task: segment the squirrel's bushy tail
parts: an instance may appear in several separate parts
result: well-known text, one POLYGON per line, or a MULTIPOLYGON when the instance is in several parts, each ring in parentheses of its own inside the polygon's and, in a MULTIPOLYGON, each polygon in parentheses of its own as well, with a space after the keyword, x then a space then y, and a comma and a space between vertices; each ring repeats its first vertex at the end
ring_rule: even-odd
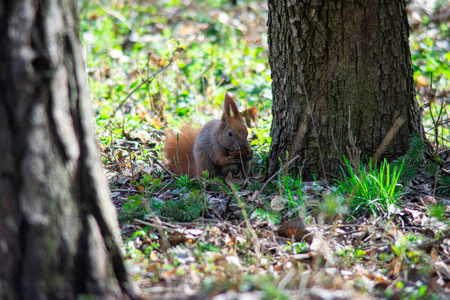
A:
POLYGON ((167 133, 164 147, 164 151, 166 160, 166 167, 171 171, 176 174, 181 175, 188 174, 191 176, 195 176, 196 168, 193 149, 195 141, 200 129, 188 125, 181 128, 180 132, 177 137, 177 134, 172 132, 167 133))

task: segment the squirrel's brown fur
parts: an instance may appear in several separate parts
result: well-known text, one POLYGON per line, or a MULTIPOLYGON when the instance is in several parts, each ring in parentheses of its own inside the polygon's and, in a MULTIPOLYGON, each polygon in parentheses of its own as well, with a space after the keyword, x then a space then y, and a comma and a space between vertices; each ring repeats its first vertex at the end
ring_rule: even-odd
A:
POLYGON ((236 105, 233 99, 226 93, 224 103, 224 112, 221 120, 213 120, 208 122, 199 130, 189 126, 184 126, 177 138, 177 134, 170 134, 166 137, 166 141, 164 150, 167 162, 166 165, 169 170, 176 174, 188 174, 191 176, 201 177, 203 171, 208 171, 210 176, 226 176, 230 172, 234 175, 240 174, 247 177, 253 155, 247 139, 248 132, 236 105))
POLYGON ((181 175, 184 174, 188 174, 191 176, 195 176, 196 169, 193 151, 194 146, 196 138, 200 130, 199 128, 195 128, 189 125, 184 125, 180 130, 180 134, 176 134, 172 132, 167 133, 164 149, 164 151, 166 158, 166 167, 175 174, 181 175))

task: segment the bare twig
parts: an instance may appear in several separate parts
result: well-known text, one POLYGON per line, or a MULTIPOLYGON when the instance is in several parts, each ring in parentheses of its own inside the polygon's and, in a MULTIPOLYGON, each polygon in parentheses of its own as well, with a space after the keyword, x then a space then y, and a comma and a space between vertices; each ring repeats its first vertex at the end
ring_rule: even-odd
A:
POLYGON ((111 192, 125 192, 136 193, 140 193, 141 191, 133 189, 110 189, 111 192))
POLYGON ((234 196, 238 202, 247 227, 252 237, 254 245, 254 249, 256 257, 259 259, 261 256, 261 248, 258 237, 248 218, 247 212, 245 209, 245 205, 239 195, 232 181, 231 181, 228 176, 225 180, 225 181, 230 188, 234 196))
POLYGON ((438 132, 438 128, 436 125, 439 120, 440 119, 435 120, 432 109, 431 104, 433 101, 432 87, 433 81, 433 73, 431 73, 430 78, 430 90, 429 94, 430 100, 429 98, 430 108, 430 115, 431 115, 434 126, 435 141, 436 147, 435 149, 437 153, 439 149, 438 132))
POLYGON ((372 163, 372 165, 376 164, 376 163, 381 156, 383 154, 387 147, 398 132, 402 125, 405 123, 406 119, 403 115, 400 115, 394 123, 389 131, 386 135, 385 137, 373 156, 372 163))
POLYGON ((161 224, 157 224, 145 221, 138 219, 133 219, 133 222, 138 223, 142 225, 148 226, 159 229, 167 230, 170 231, 175 229, 165 226, 161 224))
POLYGON ((130 31, 135 32, 136 32, 136 30, 127 20, 123 15, 118 12, 111 9, 103 5, 100 1, 96 1, 99 6, 108 14, 114 17, 124 24, 130 31))
MULTIPOLYGON (((337 146, 334 136, 333 128, 331 127, 330 126, 331 132, 331 133, 333 145, 336 151, 336 153, 339 153, 340 152, 337 146)), ((344 165, 344 163, 340 157, 338 159, 341 165, 344 165)))
POLYGON ((135 91, 139 89, 142 85, 152 80, 158 74, 164 71, 165 70, 178 58, 188 49, 197 38, 200 33, 200 31, 195 37, 179 54, 175 56, 170 59, 167 65, 159 69, 150 75, 140 83, 130 92, 127 95, 124 99, 114 111, 112 115, 111 114, 111 118, 113 118, 117 112, 131 96, 135 91))
POLYGON ((153 158, 153 163, 157 165, 167 172, 167 173, 171 175, 171 176, 175 174, 168 169, 160 162, 155 158, 153 158))
POLYGON ((148 212, 152 212, 151 215, 152 215, 153 223, 148 222, 137 219, 134 219, 135 222, 138 223, 148 226, 151 226, 156 228, 158 232, 159 236, 161 240, 161 251, 163 251, 167 250, 170 246, 170 244, 164 230, 170 230, 172 229, 165 226, 164 226, 158 216, 154 213, 153 212, 150 206, 144 202, 144 205, 148 212))
POLYGON ((251 201, 253 201, 256 199, 260 192, 262 192, 264 189, 268 184, 270 182, 284 169, 288 169, 292 163, 300 157, 299 155, 296 155, 294 158, 289 161, 286 165, 282 167, 266 181, 262 187, 259 191, 255 191, 254 195, 252 196, 251 201))
POLYGON ((113 118, 117 112, 131 96, 134 92, 140 88, 143 84, 148 82, 152 80, 156 75, 160 73, 166 69, 173 63, 174 59, 171 59, 167 65, 162 68, 161 68, 153 73, 145 79, 139 84, 130 92, 127 95, 124 99, 114 111, 112 115, 111 114, 111 118, 113 118))
POLYGON ((353 135, 353 134, 351 130, 351 107, 349 104, 348 108, 349 112, 348 117, 348 122, 347 126, 349 139, 350 148, 347 144, 346 148, 351 164, 352 168, 357 168, 357 167, 361 160, 360 157, 361 150, 357 147, 356 146, 356 139, 353 135))
POLYGON ((419 245, 418 244, 418 248, 422 250, 426 250, 430 247, 446 239, 450 238, 450 233, 447 233, 439 238, 430 242, 419 245))

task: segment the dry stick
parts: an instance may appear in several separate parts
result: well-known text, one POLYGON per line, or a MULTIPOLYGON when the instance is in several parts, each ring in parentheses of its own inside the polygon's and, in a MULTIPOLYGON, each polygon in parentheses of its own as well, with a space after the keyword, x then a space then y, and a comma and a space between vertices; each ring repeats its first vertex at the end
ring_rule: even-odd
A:
MULTIPOLYGON (((437 119, 435 125, 434 123, 435 129, 435 134, 437 140, 439 137, 439 126, 441 126, 441 118, 443 118, 444 102, 442 102, 441 105, 437 119)), ((437 147, 435 151, 437 153, 439 153, 439 147, 437 147)), ((439 143, 436 144, 439 145, 439 143)), ((431 111, 431 106, 430 109, 431 111)))
POLYGON ((190 172, 190 160, 188 154, 186 154, 187 163, 188 163, 187 175, 189 176, 190 172))
POLYGON ((435 196, 437 187, 438 179, 438 173, 440 169, 439 163, 438 165, 437 163, 436 170, 436 171, 434 175, 434 179, 433 194, 433 199, 435 196))
POLYGON ((423 113, 425 109, 431 105, 431 103, 430 102, 426 102, 420 109, 419 116, 419 124, 420 134, 423 140, 425 140, 425 132, 423 126, 423 113))
POLYGON ((349 139, 350 149, 348 145, 346 147, 347 153, 349 156, 350 161, 352 166, 356 168, 357 166, 360 162, 360 154, 361 150, 356 147, 356 139, 353 135, 351 129, 351 107, 349 104, 348 108, 349 112, 348 117, 348 122, 347 126, 349 139))
POLYGON ((243 216, 245 220, 246 226, 250 233, 253 239, 255 253, 258 260, 261 256, 261 252, 260 248, 261 248, 258 238, 258 237, 249 220, 247 213, 245 209, 245 206, 238 193, 232 181, 231 181, 228 176, 225 180, 225 181, 232 191, 239 205, 243 216))
POLYGON ((389 246, 392 244, 388 242, 380 242, 382 243, 377 243, 365 245, 361 245, 360 247, 362 250, 372 248, 379 248, 385 246, 389 246))
MULTIPOLYGON (((437 126, 442 126, 450 123, 450 120, 443 120, 439 122, 438 121, 437 126)), ((444 108, 443 106, 442 110, 444 108)))
POLYGON ((162 221, 161 224, 156 224, 148 222, 138 219, 133 219, 133 222, 138 223, 142 225, 148 226, 159 229, 166 230, 171 231, 169 230, 173 230, 176 228, 172 228, 162 225, 162 221))
MULTIPOLYGON (((128 146, 127 150, 129 154, 130 167, 131 175, 132 179, 134 177, 133 170, 134 169, 133 165, 132 152, 130 144, 128 144, 128 146)), ((122 119, 125 120, 125 119, 126 118, 122 119)))
MULTIPOLYGON (((442 135, 441 138, 443 141, 450 142, 450 139, 444 138, 442 135)), ((445 149, 444 151, 446 151, 445 149)))
MULTIPOLYGON (((441 102, 441 104, 438 116, 435 125, 434 123, 435 131, 435 135, 437 139, 439 136, 439 126, 443 125, 444 123, 444 121, 441 121, 441 118, 443 118, 443 112, 445 105, 444 107, 444 102, 441 102)), ((437 147, 435 151, 437 153, 439 153, 439 147, 437 147)), ((436 144, 439 145, 439 143, 436 144)), ((431 106, 430 109, 431 111, 431 106)))
POLYGON ((160 162, 155 158, 153 158, 153 163, 156 164, 168 173, 168 174, 173 175, 175 174, 168 169, 160 162))
POLYGON ((179 157, 179 135, 178 132, 176 137, 177 143, 176 154, 176 158, 177 159, 173 158, 174 159, 177 170, 179 173, 183 173, 181 171, 181 167, 179 157))
POLYGON ((254 195, 252 196, 251 201, 253 201, 256 199, 260 192, 262 192, 264 189, 268 184, 270 182, 284 169, 285 169, 289 168, 292 163, 300 157, 301 156, 297 155, 292 159, 283 167, 274 174, 267 180, 259 191, 255 191, 254 195))
POLYGON ((136 193, 136 192, 140 193, 142 191, 130 189, 110 189, 111 192, 123 192, 136 193))
POLYGON ((242 172, 244 177, 247 178, 247 174, 245 174, 245 171, 243 159, 241 151, 241 148, 239 148, 239 154, 240 154, 239 156, 241 167, 242 172))
MULTIPOLYGON (((430 79, 430 90, 429 94, 430 100, 429 98, 430 108, 430 115, 431 115, 434 126, 435 136, 436 151, 437 153, 439 148, 438 133, 438 129, 436 126, 437 123, 435 119, 433 113, 431 106, 433 95, 432 97, 432 93, 433 75, 431 72, 430 79)), ((439 121, 439 117, 438 119, 437 121, 439 121)))
MULTIPOLYGON (((239 148, 240 153, 239 157, 242 170, 243 175, 246 179, 247 178, 248 174, 245 173, 244 162, 242 155, 241 149, 239 148)), ((250 173, 250 168, 249 171, 250 173)))
POLYGON ((384 152, 389 144, 390 144, 392 140, 397 134, 401 126, 405 123, 406 119, 403 115, 400 115, 394 123, 389 131, 376 151, 372 158, 372 167, 375 164, 384 152))
POLYGON ((422 250, 426 250, 429 247, 433 246, 433 245, 438 243, 444 240, 445 239, 450 238, 450 234, 448 232, 447 234, 441 237, 436 240, 434 240, 430 242, 424 244, 418 245, 418 248, 422 250))
MULTIPOLYGON (((432 74, 431 72, 430 79, 430 88, 429 97, 430 97, 429 101, 430 105, 429 104, 430 110, 430 115, 431 115, 434 127, 435 145, 435 152, 439 154, 439 126, 438 124, 440 120, 443 109, 443 105, 441 103, 441 108, 437 117, 437 119, 435 119, 433 113, 431 105, 433 97, 432 89, 433 79, 432 74)), ((438 179, 438 177, 439 165, 436 166, 436 171, 434 175, 434 176, 433 198, 435 196, 438 179)))
MULTIPOLYGON (((153 110, 155 110, 152 99, 151 86, 149 85, 147 85, 147 94, 149 103, 149 107, 153 110)), ((146 67, 146 73, 147 77, 149 77, 150 67, 150 61, 153 54, 151 53, 153 52, 149 52, 147 55, 148 57, 146 67)))
POLYGON ((192 248, 196 248, 196 247, 200 241, 204 240, 205 237, 209 234, 210 234, 209 227, 207 224, 206 227, 203 229, 201 230, 203 231, 201 235, 197 237, 196 238, 193 242, 191 246, 192 248))
POLYGON ((164 231, 165 227, 160 219, 153 211, 150 206, 147 202, 144 202, 144 207, 147 211, 151 213, 153 221, 153 224, 151 223, 136 219, 134 219, 135 222, 143 224, 157 228, 157 230, 161 240, 161 249, 159 249, 163 252, 169 248, 170 244, 166 235, 164 231))
POLYGON ((97 4, 108 14, 109 14, 114 17, 120 21, 126 26, 127 26, 130 31, 135 32, 136 32, 136 30, 127 20, 123 15, 103 5, 100 1, 96 1, 97 4))
MULTIPOLYGON (((444 127, 441 132, 441 140, 444 145, 445 138, 444 140, 444 130, 445 126, 444 125, 450 121, 450 120, 444 120, 444 115, 442 116, 442 120, 440 123, 438 120, 437 126, 442 126, 444 127)), ((444 101, 444 99, 442 99, 441 105, 442 113, 445 107, 446 113, 446 115, 448 115, 448 111, 446 105, 444 101)), ((437 154, 439 154, 439 151, 436 151, 437 154)))
POLYGON ((311 121, 312 119, 313 128, 316 140, 319 150, 319 156, 323 174, 325 180, 326 179, 327 179, 323 161, 320 144, 318 138, 318 134, 315 123, 314 121, 312 108, 310 104, 308 95, 305 84, 303 75, 302 70, 299 70, 301 76, 302 84, 305 93, 305 97, 307 101, 309 110, 311 113, 311 121))
POLYGON ((167 65, 160 69, 156 71, 149 76, 139 84, 130 92, 129 92, 125 98, 114 111, 112 115, 111 114, 111 118, 113 118, 117 112, 131 96, 136 90, 137 90, 145 83, 152 80, 155 76, 163 71, 169 67, 175 59, 176 58, 172 59, 171 59, 167 65))
POLYGON ((350 235, 356 233, 365 233, 368 231, 355 230, 353 231, 351 231, 338 234, 333 236, 333 238, 336 238, 341 236, 350 235))
POLYGON ((162 68, 159 69, 150 75, 140 83, 130 92, 129 92, 125 98, 114 111, 112 115, 111 114, 111 118, 113 118, 117 112, 131 96, 134 92, 140 88, 143 84, 148 82, 152 80, 158 74, 162 72, 166 69, 189 48, 196 39, 201 32, 199 32, 195 37, 179 54, 175 56, 170 59, 168 64, 162 68))
MULTIPOLYGON (((288 273, 280 280, 277 286, 277 289, 283 291, 284 291, 288 283, 290 283, 296 274, 296 273, 295 269, 290 269, 288 273)), ((308 257, 309 259, 309 256, 308 257)))

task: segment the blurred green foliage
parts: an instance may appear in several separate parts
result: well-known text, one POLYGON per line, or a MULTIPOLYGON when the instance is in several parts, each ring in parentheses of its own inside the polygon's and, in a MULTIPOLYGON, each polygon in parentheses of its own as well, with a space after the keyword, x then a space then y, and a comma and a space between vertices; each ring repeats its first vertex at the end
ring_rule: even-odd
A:
MULTIPOLYGON (((95 107, 96 123, 101 127, 107 125, 113 112, 125 98, 129 92, 151 74, 174 60, 170 67, 134 92, 112 121, 118 123, 112 128, 119 128, 122 121, 126 131, 148 126, 134 112, 135 106, 140 102, 149 112, 151 117, 158 118, 163 111, 171 127, 178 127, 182 121, 201 125, 209 119, 220 117, 222 100, 225 92, 230 92, 237 97, 241 110, 254 105, 258 107, 263 122, 270 124, 269 110, 271 105, 271 79, 267 61, 267 55, 265 21, 267 12, 262 1, 253 1, 249 2, 237 1, 237 5, 232 5, 230 1, 155 1, 114 1, 101 4, 95 1, 80 1, 81 35, 85 49, 91 95, 95 107), (152 107, 155 97, 163 109, 159 110, 152 107)), ((166 125, 155 122, 150 126, 158 129, 166 125)), ((113 130, 113 134, 120 137, 121 130, 113 130)))

